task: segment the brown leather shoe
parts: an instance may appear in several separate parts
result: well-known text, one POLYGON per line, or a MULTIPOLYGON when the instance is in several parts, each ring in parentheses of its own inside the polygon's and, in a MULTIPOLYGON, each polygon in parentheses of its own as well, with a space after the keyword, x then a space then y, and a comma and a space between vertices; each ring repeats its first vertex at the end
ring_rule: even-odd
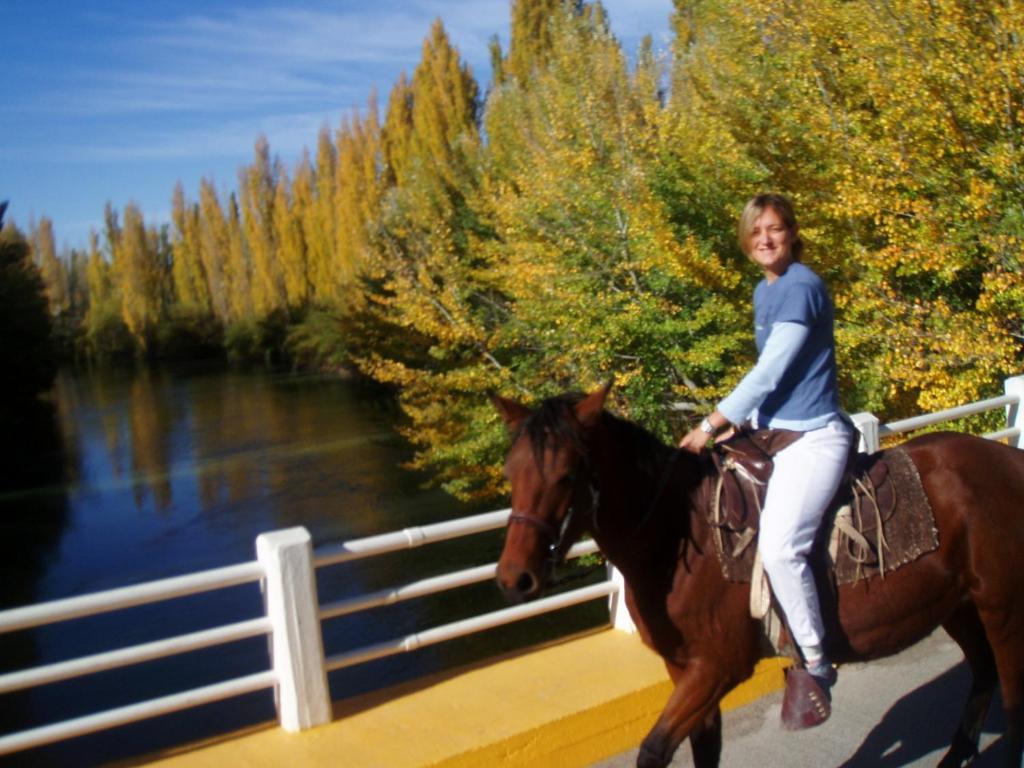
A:
POLYGON ((804 668, 794 667, 786 670, 786 685, 782 709, 782 725, 787 730, 799 730, 814 727, 826 721, 831 713, 831 703, 830 688, 835 676, 834 670, 830 680, 821 680, 813 676, 804 668))

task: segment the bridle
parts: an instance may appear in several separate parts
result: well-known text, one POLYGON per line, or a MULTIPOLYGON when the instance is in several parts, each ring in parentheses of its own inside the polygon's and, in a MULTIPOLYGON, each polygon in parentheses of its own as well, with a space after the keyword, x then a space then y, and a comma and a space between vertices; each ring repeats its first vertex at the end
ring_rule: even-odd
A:
MULTIPOLYGON (((568 512, 558 527, 537 516, 524 512, 513 511, 508 520, 508 526, 519 524, 535 527, 549 542, 546 563, 552 568, 559 565, 565 554, 562 550, 565 536, 571 526, 572 521, 578 512, 577 507, 574 503, 570 503, 568 512)), ((627 538, 631 540, 638 536, 652 517, 662 498, 672 475, 675 463, 682 450, 677 448, 662 470, 654 493, 645 513, 627 538)), ((587 482, 590 499, 589 509, 585 513, 591 515, 591 526, 595 533, 599 532, 598 513, 600 495, 593 474, 588 465, 587 482)), ((577 495, 575 486, 573 496, 577 495)))
MULTIPOLYGON (((563 550, 565 535, 569 531, 572 522, 577 513, 577 505, 571 501, 566 515, 558 527, 537 516, 522 512, 513 511, 508 520, 508 525, 521 524, 533 527, 540 531, 549 540, 547 563, 552 567, 558 565, 564 556, 563 550)), ((587 485, 590 497, 589 509, 583 513, 591 515, 591 525, 596 528, 597 524, 597 513, 600 495, 592 475, 589 471, 587 485)), ((577 493, 574 486, 572 493, 573 501, 577 493)))

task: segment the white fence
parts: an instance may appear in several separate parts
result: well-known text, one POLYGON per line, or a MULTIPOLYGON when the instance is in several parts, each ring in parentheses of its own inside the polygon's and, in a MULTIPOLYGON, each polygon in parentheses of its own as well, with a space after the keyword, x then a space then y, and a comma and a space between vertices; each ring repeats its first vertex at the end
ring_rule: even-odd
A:
MULTIPOLYGON (((328 672, 433 644, 595 599, 608 598, 612 625, 631 630, 628 614, 621 605, 622 576, 612 571, 607 580, 523 605, 500 610, 325 658, 319 622, 492 579, 496 568, 494 563, 433 577, 322 606, 317 603, 315 569, 504 527, 510 511, 506 509, 452 521, 359 539, 313 551, 310 535, 302 527, 262 534, 256 541, 257 559, 253 562, 0 612, 0 634, 259 581, 262 585, 266 613, 255 619, 62 662, 0 675, 0 695, 90 674, 262 635, 270 639, 270 658, 267 670, 176 694, 0 737, 1 755, 265 689, 273 689, 281 726, 291 732, 328 722, 331 711, 327 682, 328 672)), ((936 413, 882 425, 870 414, 855 414, 865 448, 876 451, 881 437, 1000 408, 1006 408, 1007 428, 985 436, 1021 447, 1024 422, 1024 375, 1005 381, 1006 395, 936 413)), ((572 547, 570 558, 597 551, 590 540, 572 547)))
POLYGON ((910 432, 941 423, 1002 408, 1006 408, 1006 428, 983 436, 995 440, 1004 440, 1016 447, 1023 447, 1021 437, 1024 426, 1024 408, 1021 401, 1024 396, 1024 376, 1015 376, 1004 381, 1004 395, 933 413, 896 421, 883 425, 872 413, 859 413, 852 416, 854 422, 861 434, 860 446, 862 451, 873 452, 879 450, 881 438, 910 432))

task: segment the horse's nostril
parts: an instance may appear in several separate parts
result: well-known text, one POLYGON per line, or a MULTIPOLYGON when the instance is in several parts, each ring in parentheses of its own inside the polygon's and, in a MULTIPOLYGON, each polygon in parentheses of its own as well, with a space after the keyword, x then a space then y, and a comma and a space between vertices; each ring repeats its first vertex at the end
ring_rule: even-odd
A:
POLYGON ((528 595, 534 592, 536 588, 536 581, 530 572, 523 572, 517 579, 515 587, 519 594, 524 595, 528 595))

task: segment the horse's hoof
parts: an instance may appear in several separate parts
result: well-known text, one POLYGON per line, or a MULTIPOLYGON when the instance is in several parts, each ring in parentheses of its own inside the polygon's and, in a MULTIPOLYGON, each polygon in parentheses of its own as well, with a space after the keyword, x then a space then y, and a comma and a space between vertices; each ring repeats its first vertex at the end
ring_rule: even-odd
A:
POLYGON ((972 746, 965 749, 953 747, 944 756, 938 764, 938 768, 968 768, 974 764, 979 754, 977 748, 972 746))
POLYGON ((665 768, 671 761, 671 755, 666 756, 664 748, 661 744, 656 746, 649 744, 646 739, 641 745, 637 759, 637 768, 665 768))

